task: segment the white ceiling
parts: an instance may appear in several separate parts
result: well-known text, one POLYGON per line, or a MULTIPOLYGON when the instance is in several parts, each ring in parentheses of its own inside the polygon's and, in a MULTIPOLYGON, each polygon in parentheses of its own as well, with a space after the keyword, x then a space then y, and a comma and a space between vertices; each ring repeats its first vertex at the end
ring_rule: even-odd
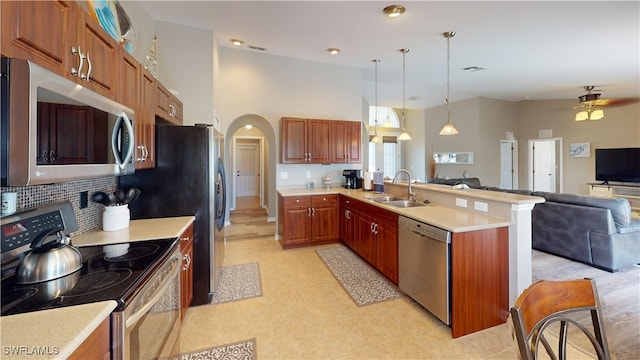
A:
POLYGON ((449 30, 458 33, 451 40, 451 101, 456 101, 477 96, 517 101, 525 99, 575 99, 584 93, 583 85, 595 85, 604 91, 601 98, 617 98, 640 97, 640 1, 394 1, 143 1, 139 3, 154 19, 195 28, 211 29, 221 46, 233 46, 228 39, 237 38, 246 42, 241 48, 250 52, 248 45, 265 48, 268 54, 342 65, 362 69, 364 95, 373 106, 374 99, 374 66, 371 59, 380 59, 378 74, 378 101, 381 106, 402 107, 402 55, 398 49, 409 48, 406 58, 406 97, 418 97, 405 103, 408 109, 419 109, 442 105, 446 96, 446 40, 441 33, 449 30), (395 3, 403 4, 408 10, 399 18, 387 18, 381 9, 395 3), (342 49, 339 55, 331 56, 325 50, 331 47, 342 49), (479 65, 487 70, 472 72, 461 68, 479 65))

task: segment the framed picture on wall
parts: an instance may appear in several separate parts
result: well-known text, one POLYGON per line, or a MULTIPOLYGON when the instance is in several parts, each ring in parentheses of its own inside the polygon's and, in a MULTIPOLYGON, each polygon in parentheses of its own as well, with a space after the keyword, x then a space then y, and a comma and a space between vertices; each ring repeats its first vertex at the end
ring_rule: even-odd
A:
POLYGON ((571 144, 570 145, 570 157, 583 157, 587 158, 590 157, 590 143, 573 143, 571 144))

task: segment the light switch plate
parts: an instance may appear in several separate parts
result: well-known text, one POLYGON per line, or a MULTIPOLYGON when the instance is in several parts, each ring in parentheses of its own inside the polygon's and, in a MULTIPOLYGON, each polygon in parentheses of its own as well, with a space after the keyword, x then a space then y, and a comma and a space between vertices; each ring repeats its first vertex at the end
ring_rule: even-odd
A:
POLYGON ((283 170, 280 175, 282 180, 288 179, 288 172, 284 172, 283 170))
POLYGON ((467 200, 465 199, 460 198, 456 198, 456 206, 462 207, 466 208, 467 206, 467 200))

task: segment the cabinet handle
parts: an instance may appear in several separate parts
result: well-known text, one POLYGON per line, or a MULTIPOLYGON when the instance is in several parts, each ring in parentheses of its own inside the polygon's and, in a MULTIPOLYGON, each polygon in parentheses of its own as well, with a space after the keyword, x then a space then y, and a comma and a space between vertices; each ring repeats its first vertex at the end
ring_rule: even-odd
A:
POLYGON ((188 236, 186 236, 179 239, 182 241, 189 241, 190 239, 190 237, 188 236))
POLYGON ((350 212, 349 210, 345 210, 345 217, 346 219, 350 219, 350 212))
POLYGON ((86 77, 82 72, 82 68, 83 68, 86 57, 83 53, 82 55, 80 48, 78 48, 79 55, 80 59, 80 62, 78 72, 80 79, 84 80, 86 77))
POLYGON ((308 158, 309 162, 310 162, 312 158, 311 153, 308 153, 309 157, 308 158))
POLYGON ((42 159, 44 162, 48 162, 49 160, 49 152, 46 150, 43 151, 42 159))
POLYGON ((307 209, 308 215, 308 217, 311 217, 311 208, 309 208, 307 209))
POLYGON ((49 158, 51 162, 56 161, 56 152, 55 150, 51 150, 49 153, 49 158))
POLYGON ((312 210, 312 216, 315 216, 315 208, 310 209, 312 210))
POLYGON ((72 67, 71 72, 71 74, 76 77, 81 70, 83 64, 83 60, 81 56, 80 55, 79 48, 73 47, 72 46, 71 51, 72 55, 77 56, 80 58, 79 64, 79 68, 77 69, 74 67, 72 67))
POLYGON ((299 199, 296 199, 296 203, 299 203, 299 199))
POLYGON ((328 200, 326 198, 322 198, 324 199, 322 200, 326 202, 328 200))
POLYGON ((139 162, 143 162, 145 161, 145 157, 144 153, 145 153, 143 145, 138 145, 137 148, 140 152, 140 157, 139 157, 135 160, 139 162))
POLYGON ((92 65, 91 61, 89 57, 89 53, 87 51, 86 55, 86 59, 88 64, 88 68, 85 81, 86 80, 88 83, 90 80, 90 74, 92 70, 92 65))
POLYGON ((190 254, 184 254, 183 257, 184 261, 186 261, 186 264, 183 265, 183 271, 187 271, 190 267, 191 259, 189 255, 190 254))

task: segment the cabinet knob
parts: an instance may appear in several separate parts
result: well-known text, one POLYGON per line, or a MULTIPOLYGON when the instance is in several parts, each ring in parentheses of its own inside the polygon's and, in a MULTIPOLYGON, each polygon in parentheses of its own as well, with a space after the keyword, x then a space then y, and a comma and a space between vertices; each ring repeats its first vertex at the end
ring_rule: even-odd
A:
POLYGON ((299 203, 299 199, 296 199, 296 203, 299 203))

